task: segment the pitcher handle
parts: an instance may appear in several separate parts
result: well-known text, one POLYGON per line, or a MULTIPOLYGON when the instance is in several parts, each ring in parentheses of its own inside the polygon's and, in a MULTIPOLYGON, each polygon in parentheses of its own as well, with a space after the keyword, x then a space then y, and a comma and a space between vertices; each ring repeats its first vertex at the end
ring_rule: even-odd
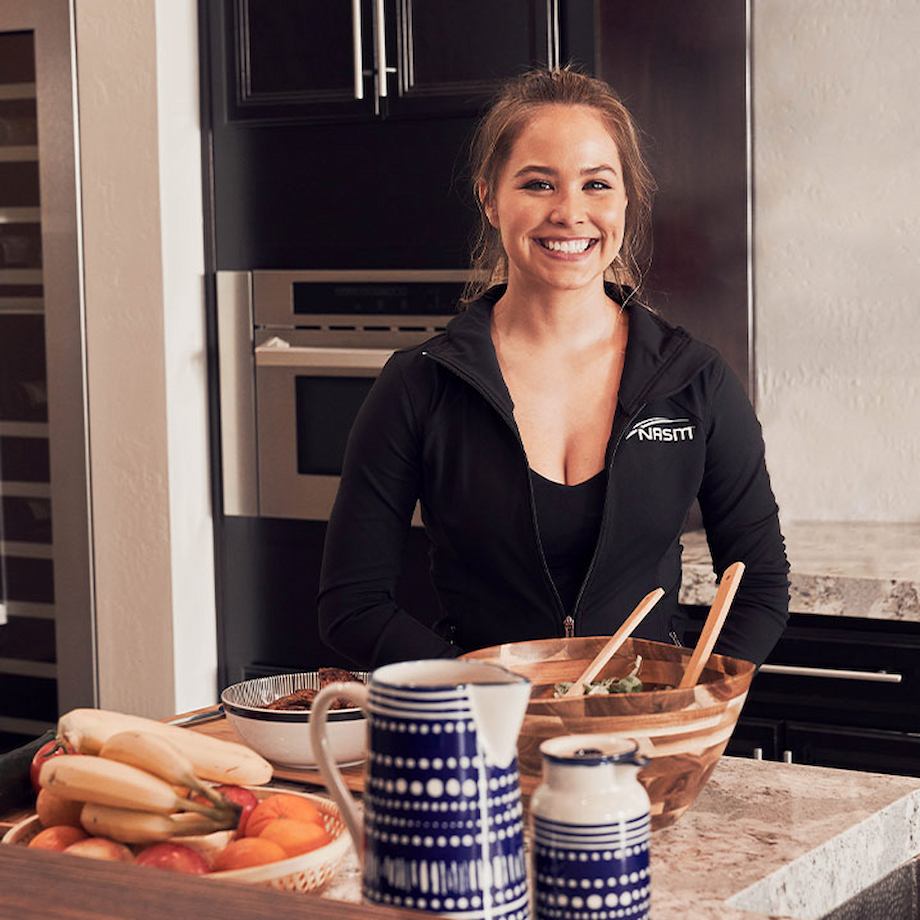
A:
POLYGON ((366 685, 356 682, 331 683, 321 690, 314 700, 310 715, 310 733, 312 749, 328 792, 339 807, 363 868, 364 861, 364 836, 362 819, 351 795, 342 778, 341 773, 330 750, 325 730, 328 710, 334 698, 345 698, 367 713, 368 689, 366 685))

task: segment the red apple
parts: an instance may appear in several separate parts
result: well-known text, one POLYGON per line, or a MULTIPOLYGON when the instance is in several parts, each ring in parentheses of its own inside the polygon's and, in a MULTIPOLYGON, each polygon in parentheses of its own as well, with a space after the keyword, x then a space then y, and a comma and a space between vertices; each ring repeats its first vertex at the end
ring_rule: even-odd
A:
POLYGON ((30 778, 33 788, 37 793, 40 789, 39 776, 41 768, 45 761, 55 756, 75 753, 72 747, 61 739, 54 738, 42 745, 36 752, 31 762, 30 769, 30 778))
POLYGON ((160 843, 145 848, 137 855, 136 864, 142 866, 190 874, 204 874, 210 871, 208 863, 200 853, 190 847, 178 844, 166 843, 160 843))
POLYGON ((258 799, 253 792, 240 786, 226 784, 215 787, 217 791, 242 808, 237 827, 237 836, 244 836, 247 822, 250 814, 258 804, 258 799))
POLYGON ((85 831, 81 828, 65 825, 44 828, 28 844, 29 848, 63 851, 77 842, 87 838, 85 831))
POLYGON ((64 853, 102 860, 133 862, 134 858, 130 848, 103 837, 88 837, 70 845, 65 849, 64 853))

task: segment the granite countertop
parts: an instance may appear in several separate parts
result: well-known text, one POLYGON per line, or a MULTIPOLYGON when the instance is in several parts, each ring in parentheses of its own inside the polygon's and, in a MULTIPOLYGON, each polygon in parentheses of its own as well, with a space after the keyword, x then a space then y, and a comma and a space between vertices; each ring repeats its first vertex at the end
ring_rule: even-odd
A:
MULTIPOLYGON (((783 525, 791 568, 790 610, 794 613, 815 614, 920 622, 920 524, 804 522, 783 525)), ((683 580, 679 601, 693 605, 710 605, 714 597, 715 585, 710 556, 703 530, 683 534, 683 580)))
MULTIPOLYGON (((723 757, 693 808, 674 825, 652 834, 652 920, 753 920, 757 917, 817 918, 920 853, 920 779, 723 757)), ((356 903, 360 900, 359 871, 353 849, 323 897, 356 903)))

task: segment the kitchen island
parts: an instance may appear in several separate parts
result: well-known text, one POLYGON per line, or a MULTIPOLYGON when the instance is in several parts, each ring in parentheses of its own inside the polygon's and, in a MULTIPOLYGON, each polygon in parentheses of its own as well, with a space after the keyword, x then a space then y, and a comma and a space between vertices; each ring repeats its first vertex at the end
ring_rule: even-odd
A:
MULTIPOLYGON (((723 757, 695 805, 675 825, 655 833, 652 838, 653 920, 752 920, 756 916, 816 918, 920 853, 920 779, 723 757)), ((0 846, 0 917, 33 918, 152 918, 166 915, 208 918, 291 917, 400 917, 420 914, 360 906, 359 872, 353 852, 347 857, 334 881, 306 907, 303 895, 284 894, 131 867, 0 846)))

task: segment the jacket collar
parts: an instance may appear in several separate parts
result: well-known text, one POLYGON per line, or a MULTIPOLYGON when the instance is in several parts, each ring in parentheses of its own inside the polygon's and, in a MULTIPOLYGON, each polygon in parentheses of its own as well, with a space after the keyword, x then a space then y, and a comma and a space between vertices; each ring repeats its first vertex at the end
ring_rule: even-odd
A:
MULTIPOLYGON (((625 313, 629 323, 629 336, 617 402, 629 416, 644 402, 678 391, 714 357, 714 351, 701 343, 695 342, 683 328, 674 326, 634 300, 632 289, 605 283, 605 291, 617 304, 626 301, 625 313)), ((429 344, 426 350, 436 358, 441 358, 468 377, 509 416, 513 418, 513 403, 501 373, 491 336, 491 308, 504 293, 506 285, 496 285, 448 323, 446 334, 429 344)))

